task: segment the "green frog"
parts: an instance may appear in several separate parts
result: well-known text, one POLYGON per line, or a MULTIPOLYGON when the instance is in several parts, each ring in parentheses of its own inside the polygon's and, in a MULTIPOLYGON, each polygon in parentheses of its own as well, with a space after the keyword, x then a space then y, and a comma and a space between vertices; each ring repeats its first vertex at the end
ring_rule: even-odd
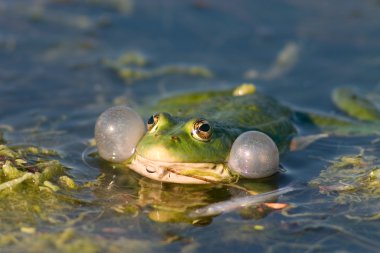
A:
MULTIPOLYGON (((297 130, 296 123, 310 123, 328 133, 339 134, 357 133, 364 134, 376 134, 378 130, 378 124, 370 122, 363 122, 349 118, 324 115, 314 113, 296 112, 281 104, 276 100, 258 91, 254 84, 243 84, 233 89, 217 91, 206 91, 165 98, 149 108, 143 110, 153 113, 146 121, 146 132, 137 137, 138 133, 133 135, 135 141, 131 141, 130 155, 124 162, 129 168, 146 177, 163 182, 190 184, 217 183, 233 183, 243 176, 238 171, 231 169, 230 163, 231 157, 231 149, 239 137, 246 132, 253 131, 266 134, 275 144, 280 153, 297 146, 297 130)), ((372 116, 363 119, 370 121, 376 121, 376 106, 347 87, 334 90, 333 100, 340 108, 359 120, 363 120, 362 114, 366 113, 372 116)), ((103 151, 113 145, 110 135, 104 134, 102 124, 108 127, 110 123, 110 117, 106 118, 103 124, 98 120, 95 132, 100 156, 111 161, 121 161, 114 158, 123 151, 111 148, 112 156, 102 155, 103 151)), ((139 123, 121 127, 126 132, 145 128, 139 123)), ((237 160, 245 160, 250 158, 238 156, 237 160)), ((250 153, 249 157, 256 157, 254 153, 250 153)), ((126 143, 118 138, 116 142, 126 143)), ((117 131, 110 134, 116 135, 117 131)), ((117 127, 111 126, 112 130, 117 127)))

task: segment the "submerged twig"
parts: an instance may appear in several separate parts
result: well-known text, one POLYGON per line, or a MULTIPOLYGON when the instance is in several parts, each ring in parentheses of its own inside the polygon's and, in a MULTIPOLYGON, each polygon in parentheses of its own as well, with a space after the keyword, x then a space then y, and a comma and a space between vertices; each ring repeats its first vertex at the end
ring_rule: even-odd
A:
POLYGON ((235 210, 239 208, 250 206, 266 202, 268 200, 286 193, 297 190, 297 188, 290 186, 286 186, 288 187, 281 188, 277 190, 272 191, 261 194, 232 199, 227 201, 224 201, 209 205, 205 207, 197 209, 191 212, 189 216, 194 218, 199 217, 209 216, 216 215, 221 213, 228 212, 235 210))

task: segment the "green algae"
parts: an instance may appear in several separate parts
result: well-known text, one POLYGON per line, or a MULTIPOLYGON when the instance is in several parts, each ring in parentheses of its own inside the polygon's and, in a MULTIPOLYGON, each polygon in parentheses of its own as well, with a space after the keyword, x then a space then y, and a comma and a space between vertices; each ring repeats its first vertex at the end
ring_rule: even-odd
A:
POLYGON ((151 79, 171 75, 180 75, 204 78, 210 78, 214 75, 211 70, 206 67, 198 65, 168 64, 169 65, 155 66, 152 61, 142 54, 134 52, 126 52, 122 54, 115 60, 106 58, 102 60, 102 64, 106 67, 112 70, 123 80, 128 84, 131 84, 137 81, 151 79))
POLYGON ((51 214, 67 209, 73 203, 80 201, 68 196, 66 189, 77 189, 76 183, 67 175, 68 169, 57 160, 57 152, 50 150, 31 146, 11 147, 4 145, 0 145, 0 196, 2 200, 0 203, 0 219, 3 221, 0 226, 0 231, 13 230, 15 227, 27 233, 37 228, 35 226, 42 221, 51 222, 51 214), (65 190, 60 187, 61 185, 65 190))
POLYGON ((26 183, 41 187, 46 186, 51 189, 55 188, 50 180, 57 181, 60 176, 64 176, 66 168, 64 168, 58 160, 51 159, 53 156, 57 156, 57 152, 48 149, 33 147, 15 147, 11 148, 5 145, 0 145, 0 190, 12 189, 22 183, 26 183))
POLYGON ((60 176, 58 180, 59 185, 68 189, 77 189, 78 187, 74 180, 71 178, 65 175, 64 176, 60 176))
POLYGON ((114 63, 110 62, 107 64, 114 64, 114 66, 119 66, 121 67, 125 65, 142 67, 146 66, 150 64, 150 61, 147 57, 141 53, 135 52, 125 52, 118 57, 114 63))
POLYGON ((321 171, 319 177, 310 181, 309 184, 314 187, 318 187, 322 193, 329 194, 333 192, 338 193, 335 197, 335 202, 342 204, 348 204, 353 202, 376 201, 380 198, 380 161, 377 157, 366 155, 364 149, 358 154, 352 154, 339 157, 329 163, 331 164, 326 169, 321 171))
MULTIPOLYGON (((78 186, 68 173, 69 169, 64 166, 58 161, 59 155, 55 151, 33 146, 9 146, 2 144, 0 148, 0 196, 2 200, 0 204, 0 250, 12 251, 43 252, 49 251, 58 252, 86 252, 90 253, 101 252, 119 252, 128 248, 134 248, 125 243, 131 243, 136 245, 136 253, 138 248, 143 248, 138 240, 116 240, 110 247, 108 238, 78 230, 77 227, 82 229, 87 220, 102 213, 101 209, 96 208, 91 211, 88 207, 91 203, 76 196, 82 191, 88 189, 84 185, 78 186)), ((147 245, 146 241, 140 243, 147 245)), ((148 253, 150 248, 145 248, 148 253)))
POLYGON ((85 234, 73 228, 67 228, 59 232, 52 232, 54 233, 37 231, 31 232, 34 230, 26 227, 22 231, 9 233, 5 235, 0 235, 0 249, 6 247, 8 251, 16 250, 19 252, 25 251, 26 252, 69 252, 97 253, 104 252, 123 252, 127 251, 134 252, 156 252, 159 245, 155 245, 153 241, 123 238, 111 239, 97 235, 85 234))
POLYGON ((127 83, 132 83, 139 80, 150 79, 170 75, 183 75, 196 77, 207 78, 211 78, 213 75, 211 71, 205 67, 201 66, 194 65, 194 66, 188 65, 190 66, 184 65, 167 65, 160 67, 156 68, 147 70, 148 69, 140 69, 128 67, 123 67, 116 70, 117 74, 127 83))

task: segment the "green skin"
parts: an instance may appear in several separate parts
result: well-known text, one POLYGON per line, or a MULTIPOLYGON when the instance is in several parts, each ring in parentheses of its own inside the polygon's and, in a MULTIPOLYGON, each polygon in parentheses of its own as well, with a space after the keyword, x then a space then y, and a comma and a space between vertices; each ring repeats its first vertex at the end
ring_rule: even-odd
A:
MULTIPOLYGON (((293 111, 279 103, 275 100, 261 93, 252 85, 244 84, 232 90, 202 92, 182 95, 160 100, 150 111, 158 116, 158 120, 154 125, 142 138, 136 148, 136 155, 128 161, 130 168, 143 175, 156 180, 177 183, 213 183, 218 182, 229 183, 237 180, 238 176, 230 171, 226 164, 231 147, 235 139, 244 132, 254 130, 263 132, 272 138, 281 153, 287 149, 292 139, 297 133, 293 121, 294 115, 293 111), (199 119, 206 119, 212 127, 212 133, 210 139, 203 141, 195 138, 193 133, 194 123, 199 119)), ((302 113, 301 118, 328 130, 339 129, 336 133, 351 133, 359 129, 358 133, 372 134, 377 131, 377 125, 362 123, 348 119, 302 113)), ((350 112, 356 110, 359 115, 374 109, 366 103, 348 103, 352 96, 346 89, 339 89, 334 92, 333 99, 341 109, 350 112)), ((351 116, 359 116, 354 113, 350 113, 351 116)))

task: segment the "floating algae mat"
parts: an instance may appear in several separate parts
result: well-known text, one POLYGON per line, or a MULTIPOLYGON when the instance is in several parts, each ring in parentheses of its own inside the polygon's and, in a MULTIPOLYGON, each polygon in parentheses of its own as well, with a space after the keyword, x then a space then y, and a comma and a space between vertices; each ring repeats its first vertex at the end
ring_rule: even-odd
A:
POLYGON ((0 184, 0 191, 13 190, 18 190, 24 186, 28 185, 37 187, 41 189, 56 191, 60 189, 58 186, 51 182, 52 181, 58 182, 63 187, 72 188, 76 188, 74 181, 65 175, 65 170, 61 164, 56 160, 47 159, 58 155, 53 151, 31 147, 17 147, 12 149, 5 145, 0 145, 0 155, 1 159, 0 163, 2 184, 0 184))
MULTIPOLYGON (((360 207, 361 218, 357 216, 357 219, 371 220, 380 219, 379 201, 380 199, 380 160, 377 156, 367 155, 363 149, 360 154, 347 155, 340 157, 333 161, 331 163, 325 170, 322 170, 320 176, 309 183, 312 187, 318 187, 323 194, 330 195, 336 203, 343 205, 349 205, 356 206, 355 203, 360 207)), ((350 216, 351 209, 347 215, 350 216)))
MULTIPOLYGON (((42 220, 50 219, 48 214, 67 207, 65 203, 69 203, 76 200, 65 194, 78 187, 72 178, 68 176, 67 170, 58 160, 53 159, 58 157, 55 151, 33 147, 9 147, 5 145, 0 145, 0 176, 1 180, 0 189, 0 193, 2 201, 0 205, 2 222, 1 226, 11 225, 13 220, 19 227, 19 229, 26 229, 22 226, 35 226, 42 220)), ((34 228, 26 231, 34 231, 34 228)))
POLYGON ((135 52, 126 52, 120 56, 115 60, 109 59, 105 59, 102 61, 104 65, 112 70, 123 80, 128 84, 132 84, 133 82, 160 77, 174 75, 183 75, 192 77, 211 78, 213 75, 212 71, 207 68, 203 66, 195 65, 172 64, 161 66, 156 66, 145 56, 139 53, 135 52))
POLYGON ((54 151, 47 149, 30 146, 24 146, 10 147, 1 143, 0 148, 0 194, 1 198, 0 207, 0 217, 1 221, 0 228, 0 248, 6 248, 7 252, 12 250, 34 252, 56 251, 61 252, 103 252, 107 250, 111 252, 118 252, 126 248, 139 252, 140 249, 145 252, 155 249, 149 242, 131 239, 116 239, 110 249, 107 240, 96 239, 79 231, 75 228, 88 218, 93 219, 102 213, 97 207, 91 208, 92 204, 88 201, 75 197, 81 192, 99 185, 97 181, 89 182, 79 186, 68 174, 69 168, 65 167, 58 161, 59 155, 54 151))

